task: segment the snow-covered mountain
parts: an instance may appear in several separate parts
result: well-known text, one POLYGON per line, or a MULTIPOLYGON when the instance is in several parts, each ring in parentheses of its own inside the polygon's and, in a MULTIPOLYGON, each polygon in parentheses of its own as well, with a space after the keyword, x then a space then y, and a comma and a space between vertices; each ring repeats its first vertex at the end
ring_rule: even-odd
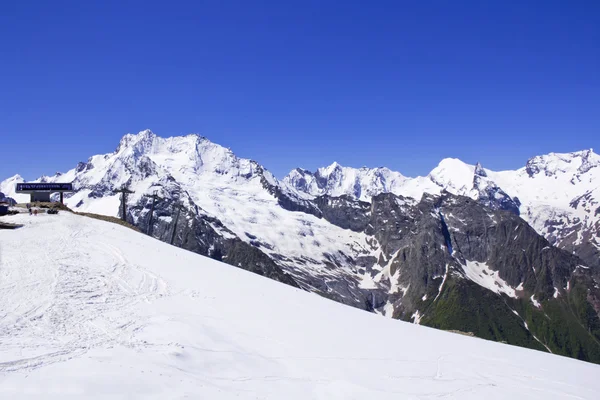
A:
POLYGON ((283 184, 313 196, 327 195, 335 197, 348 195, 360 200, 369 202, 372 196, 382 193, 401 193, 405 196, 420 199, 423 193, 439 193, 439 188, 429 180, 419 177, 414 179, 408 178, 399 173, 383 167, 371 169, 364 167, 359 169, 344 167, 335 162, 329 166, 318 169, 315 173, 299 168, 291 171, 283 180, 283 184))
POLYGON ((530 159, 524 167, 515 171, 489 172, 489 176, 510 194, 518 197, 521 203, 521 213, 524 219, 552 243, 569 251, 575 252, 587 262, 600 266, 600 156, 591 149, 572 153, 554 153, 530 159))
POLYGON ((588 262, 600 266, 600 156, 591 149, 572 153, 555 153, 531 158, 522 169, 511 171, 491 171, 478 164, 474 166, 452 158, 445 159, 425 177, 408 178, 398 173, 380 168, 371 169, 365 168, 358 169, 342 167, 335 163, 328 167, 318 169, 316 173, 297 169, 292 171, 282 181, 287 185, 312 196, 325 195, 336 196, 344 194, 369 203, 372 196, 387 192, 418 199, 425 193, 438 194, 443 190, 475 199, 490 207, 508 210, 517 213, 553 244, 578 254, 588 262), (370 180, 364 177, 377 177, 370 180))
POLYGON ((17 215, 6 218, 26 226, 16 231, 0 231, 0 389, 4 398, 17 399, 115 398, 140 399, 190 398, 223 400, 236 399, 338 399, 459 398, 596 399, 600 388, 600 366, 563 357, 377 317, 169 245, 119 225, 62 212, 57 215, 17 215))
MULTIPOLYGON (((147 130, 135 135, 125 135, 113 153, 94 156, 65 173, 42 177, 40 181, 73 182, 76 192, 66 197, 66 204, 75 211, 119 216, 119 197, 114 191, 125 185, 135 192, 128 197, 127 220, 156 238, 352 306, 391 317, 451 330, 465 331, 481 337, 600 362, 600 266, 596 265, 594 241, 588 240, 591 230, 580 230, 571 213, 576 212, 596 219, 594 189, 570 201, 565 210, 562 200, 551 204, 552 220, 542 212, 548 205, 539 198, 548 177, 541 165, 556 164, 546 158, 519 171, 495 172, 454 159, 444 159, 427 177, 409 178, 382 167, 373 170, 345 168, 336 164, 313 173, 297 169, 281 182, 257 162, 237 157, 231 151, 197 135, 162 138, 147 130), (155 206, 152 221, 150 212, 153 192, 163 198, 155 206), (536 180, 540 186, 533 191, 518 179, 536 180), (563 245, 566 237, 574 239, 572 248, 563 245)), ((593 185, 590 175, 597 173, 597 156, 592 152, 576 167, 580 181, 568 182, 579 190, 593 185)), ((552 173, 573 173, 559 162, 552 173)), ((19 177, 3 185, 10 189, 19 177)))
MULTIPOLYGON (((302 208, 302 195, 283 188, 272 174, 254 161, 237 157, 230 150, 194 134, 181 137, 162 138, 147 130, 135 135, 125 134, 114 153, 94 156, 67 172, 50 177, 41 177, 42 181, 72 182, 77 192, 64 201, 73 210, 116 216, 119 212, 120 195, 113 191, 125 185, 135 192, 128 197, 132 222, 147 229, 150 200, 146 197, 155 192, 165 200, 157 208, 154 232, 160 237, 168 238, 174 213, 172 208, 175 202, 183 202, 185 222, 180 224, 175 243, 217 258, 224 256, 228 262, 233 262, 232 248, 246 247, 245 252, 254 252, 260 258, 267 256, 265 263, 269 264, 267 275, 282 268, 303 288, 330 291, 325 281, 336 287, 335 297, 351 304, 361 304, 368 293, 357 286, 362 276, 354 260, 362 255, 369 255, 374 249, 367 235, 338 227, 314 215, 290 211, 279 205, 287 199, 291 206, 302 208), (212 236, 220 238, 216 243, 212 236)), ((241 260, 234 264, 247 264, 241 260)))
POLYGON ((25 202, 29 201, 29 195, 25 195, 16 193, 16 184, 24 182, 24 180, 21 176, 17 174, 0 182, 0 192, 4 194, 7 198, 11 198, 17 202, 25 202))

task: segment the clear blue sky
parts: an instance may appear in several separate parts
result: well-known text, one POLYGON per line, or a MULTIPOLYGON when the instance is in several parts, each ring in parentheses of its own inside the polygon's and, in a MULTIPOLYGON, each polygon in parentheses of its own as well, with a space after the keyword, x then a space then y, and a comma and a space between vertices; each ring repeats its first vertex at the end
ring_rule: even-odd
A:
POLYGON ((112 152, 123 134, 150 128, 161 137, 197 132, 243 156, 255 159, 280 177, 296 166, 312 169, 335 162, 351 166, 387 166, 410 176, 428 173, 443 157, 456 157, 494 169, 520 168, 530 156, 550 152, 568 152, 592 147, 600 151, 600 0, 489 1, 249 1, 11 1, 0 2, 0 180, 19 172, 27 179, 70 169, 93 154, 112 152))

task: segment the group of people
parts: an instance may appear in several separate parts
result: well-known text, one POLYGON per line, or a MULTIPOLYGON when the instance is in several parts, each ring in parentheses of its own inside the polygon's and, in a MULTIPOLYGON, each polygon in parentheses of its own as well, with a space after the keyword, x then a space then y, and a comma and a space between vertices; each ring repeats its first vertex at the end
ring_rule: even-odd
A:
POLYGON ((28 204, 26 205, 29 212, 29 215, 33 215, 37 216, 38 212, 38 210, 37 209, 33 209, 31 204, 30 203, 26 203, 28 204))

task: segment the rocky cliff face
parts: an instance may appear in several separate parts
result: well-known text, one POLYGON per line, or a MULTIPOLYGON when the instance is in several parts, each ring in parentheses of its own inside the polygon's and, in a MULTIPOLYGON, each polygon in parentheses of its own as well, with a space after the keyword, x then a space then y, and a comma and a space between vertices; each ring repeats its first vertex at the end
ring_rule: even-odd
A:
POLYGON ((65 173, 39 179, 46 181, 71 181, 77 190, 65 200, 75 210, 117 216, 120 211, 117 189, 127 185, 134 193, 128 196, 127 220, 158 239, 347 304, 390 317, 446 329, 470 332, 481 337, 600 362, 600 306, 597 234, 600 209, 597 203, 596 155, 590 152, 533 159, 520 171, 495 172, 446 158, 426 177, 408 178, 385 168, 355 170, 335 164, 312 173, 298 168, 280 183, 266 168, 251 160, 237 158, 231 151, 197 135, 161 139, 148 130, 135 135, 124 136, 114 153, 94 156, 65 173), (565 197, 553 186, 571 185, 565 197), (158 195, 151 222, 152 193, 158 195))
POLYGON ((553 246, 520 218, 510 211, 487 208, 471 198, 444 193, 440 196, 425 195, 418 204, 391 194, 383 194, 373 198, 372 217, 369 229, 381 245, 381 254, 377 266, 381 272, 372 279, 387 290, 387 300, 381 311, 398 318, 437 327, 471 332, 480 337, 571 355, 576 351, 580 358, 597 362, 600 355, 599 305, 600 293, 595 269, 586 266, 580 258, 553 246), (572 325, 558 321, 573 321, 572 325))

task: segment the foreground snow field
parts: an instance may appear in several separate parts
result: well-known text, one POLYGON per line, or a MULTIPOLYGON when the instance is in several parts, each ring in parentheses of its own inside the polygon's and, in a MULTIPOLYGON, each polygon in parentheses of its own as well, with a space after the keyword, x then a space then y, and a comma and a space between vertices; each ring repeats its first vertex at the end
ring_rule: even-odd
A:
POLYGON ((388 319, 361 311, 171 246, 118 225, 66 213, 55 215, 16 215, 2 220, 26 224, 16 231, 0 231, 0 398, 53 398, 236 399, 565 399, 597 399, 600 392, 600 366, 388 319))

